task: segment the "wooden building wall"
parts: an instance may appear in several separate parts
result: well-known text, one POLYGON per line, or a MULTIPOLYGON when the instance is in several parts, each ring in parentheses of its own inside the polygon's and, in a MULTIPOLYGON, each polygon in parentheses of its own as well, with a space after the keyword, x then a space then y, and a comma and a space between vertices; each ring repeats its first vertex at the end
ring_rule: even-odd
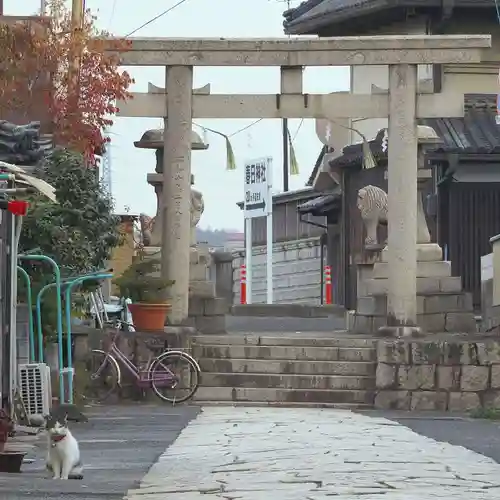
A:
POLYGON ((439 208, 439 242, 445 252, 446 258, 452 262, 452 271, 455 276, 461 276, 464 289, 472 293, 475 307, 479 309, 481 300, 481 282, 480 257, 491 252, 490 238, 500 232, 500 182, 449 182, 441 185, 439 192, 440 199, 439 208))
MULTIPOLYGON (((308 214, 303 216, 301 221, 301 215, 297 210, 298 206, 307 201, 318 196, 318 192, 313 192, 311 188, 309 195, 301 194, 295 197, 292 192, 276 196, 273 202, 273 239, 275 243, 280 242, 292 241, 314 237, 318 237, 326 231, 326 229, 302 221, 307 220, 322 225, 326 224, 325 217, 315 217, 308 214)), ((254 218, 252 221, 252 240, 254 246, 266 245, 266 217, 261 218, 254 218)))

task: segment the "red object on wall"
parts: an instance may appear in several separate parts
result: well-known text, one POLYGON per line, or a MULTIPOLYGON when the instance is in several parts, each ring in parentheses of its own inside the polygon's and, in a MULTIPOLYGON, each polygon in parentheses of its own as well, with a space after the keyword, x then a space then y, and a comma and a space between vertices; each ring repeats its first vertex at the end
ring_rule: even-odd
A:
POLYGON ((325 284, 325 304, 332 304, 333 302, 333 292, 332 285, 331 270, 331 266, 325 266, 324 268, 325 284))
POLYGON ((246 304, 247 302, 246 291, 247 281, 246 270, 246 266, 242 264, 240 272, 240 304, 246 304))
POLYGON ((20 200, 12 200, 7 203, 7 210, 14 215, 23 216, 27 215, 28 206, 29 206, 28 202, 20 200))
POLYGON ((29 205, 28 201, 18 200, 13 200, 9 201, 0 199, 0 210, 6 210, 10 213, 17 216, 22 216, 26 215, 29 205))

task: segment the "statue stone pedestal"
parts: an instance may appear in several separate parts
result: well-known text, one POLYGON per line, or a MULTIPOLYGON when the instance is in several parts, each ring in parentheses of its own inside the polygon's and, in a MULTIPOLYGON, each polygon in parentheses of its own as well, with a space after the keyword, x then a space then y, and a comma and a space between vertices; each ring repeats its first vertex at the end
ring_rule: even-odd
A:
MULTIPOLYGON (((225 315, 230 311, 230 305, 225 299, 216 297, 215 283, 209 280, 209 269, 211 262, 211 256, 208 246, 196 243, 196 228, 204 209, 202 193, 191 187, 191 237, 189 277, 189 305, 188 318, 183 326, 193 326, 201 333, 225 333, 225 315)), ((154 188, 157 199, 157 209, 155 217, 147 221, 141 219, 143 236, 143 253, 145 258, 153 258, 161 261, 161 247, 163 203, 163 130, 152 130, 145 132, 141 140, 135 143, 136 147, 146 149, 154 149, 156 154, 156 172, 147 175, 147 182, 154 188)), ((200 150, 208 148, 194 131, 192 137, 192 150, 200 150)), ((190 184, 194 184, 194 176, 190 184)))
MULTIPOLYGON (((451 269, 451 262, 442 260, 442 251, 439 245, 435 243, 419 243, 417 247, 417 325, 424 333, 440 333, 444 332, 463 333, 474 333, 476 329, 471 294, 463 291, 460 277, 452 276, 451 269)), ((350 330, 356 333, 384 333, 387 322, 387 296, 389 284, 389 267, 386 249, 359 257, 358 265, 358 287, 357 306, 350 330)))
MULTIPOLYGON (((460 277, 452 276, 451 262, 444 261, 441 247, 436 243, 432 243, 425 216, 422 191, 426 182, 432 178, 430 169, 425 166, 425 145, 436 143, 436 133, 428 127, 419 127, 419 139, 417 215, 417 254, 416 277, 417 299, 417 325, 395 326, 388 324, 388 307, 389 277, 390 271, 387 246, 372 241, 376 236, 376 222, 385 222, 388 207, 375 204, 373 209, 367 206, 363 196, 358 197, 358 206, 369 229, 366 243, 371 243, 356 260, 358 267, 357 307, 348 327, 355 333, 376 333, 389 336, 447 332, 460 333, 475 333, 476 329, 471 294, 463 291, 460 277)), ((366 190, 360 189, 362 196, 366 190)), ((380 195, 380 200, 388 201, 380 195)))

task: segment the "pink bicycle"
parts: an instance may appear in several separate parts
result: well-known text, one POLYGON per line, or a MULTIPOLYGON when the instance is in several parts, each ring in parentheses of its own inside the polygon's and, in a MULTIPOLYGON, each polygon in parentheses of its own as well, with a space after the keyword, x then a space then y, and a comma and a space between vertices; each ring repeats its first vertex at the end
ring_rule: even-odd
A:
POLYGON ((120 364, 123 365, 132 378, 135 385, 142 390, 152 389, 156 396, 162 400, 173 404, 184 402, 192 398, 197 391, 200 379, 201 370, 197 361, 184 351, 176 350, 167 350, 155 357, 151 356, 144 369, 137 367, 119 348, 116 343, 125 322, 119 320, 116 324, 116 331, 107 350, 93 349, 86 360, 87 383, 82 395, 83 399, 92 402, 103 402, 118 388, 122 388, 122 375, 120 364), (186 390, 187 392, 176 398, 177 390, 186 390), (163 391, 176 391, 174 396, 168 395, 163 391))

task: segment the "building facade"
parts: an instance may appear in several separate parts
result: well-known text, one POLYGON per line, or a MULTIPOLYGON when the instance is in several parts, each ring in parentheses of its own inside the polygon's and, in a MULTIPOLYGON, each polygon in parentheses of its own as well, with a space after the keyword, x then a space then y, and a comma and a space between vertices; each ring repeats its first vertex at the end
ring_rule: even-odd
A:
MULTIPOLYGON (((489 238, 500 231, 500 128, 495 121, 496 107, 495 100, 500 87, 498 80, 500 29, 494 3, 483 1, 459 1, 446 2, 401 0, 389 3, 382 0, 373 0, 361 3, 356 0, 308 0, 296 8, 285 12, 285 32, 292 34, 315 34, 321 36, 348 36, 401 34, 492 34, 492 48, 482 64, 419 66, 419 93, 445 93, 464 102, 465 118, 427 120, 421 123, 433 127, 444 143, 427 158, 434 168, 433 178, 425 188, 427 219, 433 240, 440 243, 447 259, 451 260, 454 275, 461 275, 465 290, 472 292, 476 308, 480 301, 480 256, 490 252, 489 238)), ((356 131, 343 132, 344 148, 321 150, 322 160, 311 174, 310 185, 321 191, 340 189, 341 202, 330 217, 340 220, 333 232, 340 236, 337 241, 329 237, 329 259, 336 272, 337 300, 348 308, 352 308, 356 292, 356 260, 364 238, 364 230, 355 202, 358 189, 370 183, 387 190, 387 183, 384 172, 387 160, 379 132, 387 127, 387 119, 356 119, 348 124, 369 139, 378 167, 369 171, 362 169, 362 149, 356 131)), ((360 66, 351 68, 350 92, 356 94, 386 93, 388 89, 388 66, 360 66)), ((322 210, 319 196, 317 210, 322 210)))

